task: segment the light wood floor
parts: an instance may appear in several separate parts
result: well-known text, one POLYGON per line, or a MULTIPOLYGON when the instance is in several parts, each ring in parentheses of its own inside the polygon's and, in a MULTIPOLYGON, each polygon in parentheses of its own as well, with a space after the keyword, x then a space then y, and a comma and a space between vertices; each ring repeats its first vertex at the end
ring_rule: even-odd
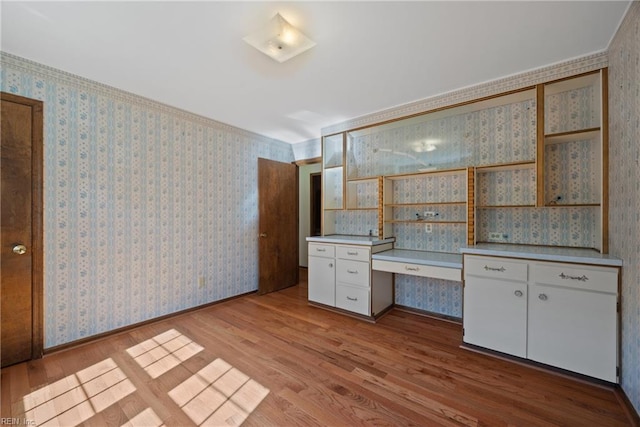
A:
POLYGON ((2 417, 13 417, 31 424, 106 426, 112 425, 179 426, 241 424, 248 426, 354 426, 358 425, 421 426, 627 426, 632 424, 612 389, 575 380, 461 349, 461 325, 393 310, 374 324, 308 306, 306 300, 307 288, 304 284, 265 296, 250 295, 139 328, 2 370, 2 417))

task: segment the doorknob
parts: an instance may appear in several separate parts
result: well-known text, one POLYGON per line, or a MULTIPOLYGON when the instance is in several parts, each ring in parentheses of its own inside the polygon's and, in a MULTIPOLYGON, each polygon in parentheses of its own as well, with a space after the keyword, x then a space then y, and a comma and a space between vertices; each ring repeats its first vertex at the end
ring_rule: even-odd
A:
POLYGON ((261 233, 260 232, 259 237, 264 238, 268 237, 267 236, 267 233, 261 233))
POLYGON ((21 244, 15 244, 13 248, 13 252, 16 254, 21 255, 25 254, 27 251, 27 249, 25 245, 21 244))

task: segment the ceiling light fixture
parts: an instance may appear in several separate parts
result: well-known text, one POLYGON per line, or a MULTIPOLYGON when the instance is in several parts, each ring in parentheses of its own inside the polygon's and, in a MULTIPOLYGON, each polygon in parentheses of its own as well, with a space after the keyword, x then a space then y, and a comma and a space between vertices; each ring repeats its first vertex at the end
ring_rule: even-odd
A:
POLYGON ((294 27, 278 13, 269 22, 264 28, 253 33, 243 38, 244 41, 267 55, 278 62, 282 63, 303 52, 313 47, 317 44, 304 35, 304 34, 294 27))

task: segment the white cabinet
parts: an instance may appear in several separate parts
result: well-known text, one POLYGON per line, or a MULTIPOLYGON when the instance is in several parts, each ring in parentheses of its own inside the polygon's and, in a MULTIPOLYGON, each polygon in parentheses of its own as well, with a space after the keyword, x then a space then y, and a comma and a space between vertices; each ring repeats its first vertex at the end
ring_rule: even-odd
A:
POLYGON ((522 262, 485 257, 465 257, 465 271, 464 308, 464 340, 468 343, 481 346, 520 357, 526 357, 527 351, 527 276, 528 266, 526 262, 522 262))
POLYGON ((371 272, 371 253, 391 249, 391 243, 371 246, 355 245, 309 243, 309 301, 369 317, 374 318, 390 307, 393 303, 393 287, 392 274, 385 272, 371 272))
POLYGON ((617 382, 618 338, 618 317, 617 308, 619 268, 550 262, 544 262, 496 257, 464 255, 464 342, 612 382, 617 382))
POLYGON ((530 286, 530 294, 528 307, 529 323, 527 339, 529 359, 599 378, 612 382, 616 382, 617 350, 617 269, 613 268, 578 266, 567 264, 536 263, 533 267, 533 282, 530 286))
POLYGON ((482 278, 468 279, 464 294, 464 338, 465 342, 520 357, 526 357, 527 333, 527 283, 522 283, 482 278))
POLYGON ((331 306, 335 305, 335 247, 332 245, 309 243, 309 249, 308 276, 308 299, 311 301, 331 306))

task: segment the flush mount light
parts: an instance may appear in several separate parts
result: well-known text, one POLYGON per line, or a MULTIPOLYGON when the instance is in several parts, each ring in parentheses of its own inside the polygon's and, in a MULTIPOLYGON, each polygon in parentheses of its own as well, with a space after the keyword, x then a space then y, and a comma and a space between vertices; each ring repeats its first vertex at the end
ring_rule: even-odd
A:
POLYGON ((264 28, 253 33, 243 38, 244 41, 267 55, 276 61, 281 63, 307 50, 316 45, 316 44, 288 22, 278 13, 272 18, 264 28))

